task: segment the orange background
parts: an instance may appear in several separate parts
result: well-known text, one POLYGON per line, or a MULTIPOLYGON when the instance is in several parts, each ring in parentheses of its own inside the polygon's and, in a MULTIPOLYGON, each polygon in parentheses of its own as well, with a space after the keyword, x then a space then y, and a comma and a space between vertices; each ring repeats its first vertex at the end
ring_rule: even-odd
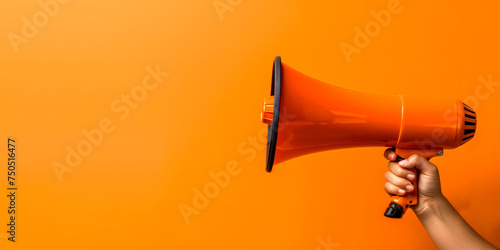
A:
MULTIPOLYGON (((389 201, 383 189, 387 161, 382 156, 383 148, 362 148, 326 152, 305 156, 276 166, 272 174, 265 173, 265 151, 258 134, 266 126, 259 121, 262 98, 269 94, 273 57, 280 55, 284 63, 312 77, 346 88, 373 93, 447 97, 474 100, 481 75, 500 82, 498 20, 500 5, 495 1, 459 2, 455 1, 401 0, 402 10, 348 63, 338 46, 342 41, 353 45, 354 29, 374 20, 370 12, 386 9, 390 0, 364 1, 304 1, 220 0, 231 8, 220 17, 211 1, 88 1, 62 3, 57 13, 16 53, 7 36, 10 32, 21 34, 24 16, 29 19, 42 10, 37 1, 0 1, 0 122, 0 139, 5 142, 8 136, 16 137, 18 163, 17 232, 16 243, 6 241, 6 226, 0 227, 0 249, 322 249, 319 242, 329 239, 340 249, 380 249, 384 248, 423 249, 434 247, 412 211, 401 220, 388 220, 382 214, 389 201), (52 167, 54 161, 64 163, 67 145, 73 148, 85 138, 81 130, 97 129, 102 118, 109 118, 115 127, 60 183, 52 167), (194 189, 202 190, 212 179, 209 173, 222 171, 233 159, 241 170, 210 202, 186 223, 178 208, 180 204, 193 205, 194 189), (149 67, 170 73, 123 121, 110 107, 113 102, 141 83, 149 67)), ((497 209, 500 204, 498 156, 500 92, 481 89, 488 97, 470 105, 477 109, 479 124, 474 140, 433 160, 441 172, 444 193, 466 220, 484 237, 500 247, 500 214, 497 209)), ((8 223, 6 195, 0 196, 0 225, 8 223)), ((6 165, 0 168, 0 189, 6 190, 6 165)), ((6 143, 1 143, 2 152, 6 152, 6 143)))

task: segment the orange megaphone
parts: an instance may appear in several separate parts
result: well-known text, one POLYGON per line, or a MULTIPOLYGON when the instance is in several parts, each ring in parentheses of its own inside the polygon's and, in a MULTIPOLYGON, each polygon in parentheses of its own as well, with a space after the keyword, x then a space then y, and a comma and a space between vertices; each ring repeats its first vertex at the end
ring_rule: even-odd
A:
MULTIPOLYGON (((475 134, 476 116, 474 110, 460 101, 429 98, 394 96, 365 93, 342 88, 316 80, 282 63, 280 57, 276 57, 273 66, 271 96, 264 99, 264 104, 260 119, 268 125, 266 162, 269 173, 275 165, 299 156, 327 150, 357 147, 394 147, 399 160, 406 158, 413 154, 418 154, 428 159, 443 153, 443 149, 455 148, 471 140, 475 134)), ((409 206, 418 204, 417 181, 413 183, 414 191, 404 196, 392 196, 390 204, 386 211, 385 216, 393 218, 401 218, 409 206)), ((417 170, 413 170, 418 177, 417 170)))

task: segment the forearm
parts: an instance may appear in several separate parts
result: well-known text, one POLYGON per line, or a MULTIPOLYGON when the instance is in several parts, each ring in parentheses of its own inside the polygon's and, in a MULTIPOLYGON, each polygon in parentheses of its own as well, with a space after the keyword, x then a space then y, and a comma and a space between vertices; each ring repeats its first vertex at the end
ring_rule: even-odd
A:
POLYGON ((473 230, 461 216, 453 207, 449 201, 443 196, 430 202, 423 211, 416 211, 416 215, 421 222, 430 237, 438 249, 497 249, 473 230))

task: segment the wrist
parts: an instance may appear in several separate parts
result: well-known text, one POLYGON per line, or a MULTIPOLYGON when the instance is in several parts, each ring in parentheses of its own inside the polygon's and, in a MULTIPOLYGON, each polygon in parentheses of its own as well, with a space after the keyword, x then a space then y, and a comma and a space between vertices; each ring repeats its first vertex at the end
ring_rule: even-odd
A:
POLYGON ((427 219, 431 217, 438 216, 439 218, 440 212, 448 202, 448 201, 445 196, 441 193, 440 194, 433 197, 429 197, 424 199, 420 199, 419 204, 413 209, 415 213, 419 220, 423 221, 421 220, 427 219))

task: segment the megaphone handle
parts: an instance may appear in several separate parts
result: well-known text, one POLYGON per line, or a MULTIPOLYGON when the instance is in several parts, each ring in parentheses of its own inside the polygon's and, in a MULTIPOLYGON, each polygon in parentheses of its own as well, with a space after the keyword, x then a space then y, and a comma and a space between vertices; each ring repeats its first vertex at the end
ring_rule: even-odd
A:
MULTIPOLYGON (((412 192, 410 192, 403 196, 391 196, 391 202, 386 210, 384 214, 386 217, 393 218, 401 218, 407 210, 409 206, 418 205, 418 184, 419 170, 415 168, 411 170, 415 176, 415 180, 411 182, 414 188, 412 192)), ((437 148, 430 150, 424 150, 406 149, 396 148, 395 151, 397 157, 396 161, 398 162, 407 158, 414 154, 417 154, 429 160, 430 159, 435 156, 442 155, 442 148, 437 148)))

